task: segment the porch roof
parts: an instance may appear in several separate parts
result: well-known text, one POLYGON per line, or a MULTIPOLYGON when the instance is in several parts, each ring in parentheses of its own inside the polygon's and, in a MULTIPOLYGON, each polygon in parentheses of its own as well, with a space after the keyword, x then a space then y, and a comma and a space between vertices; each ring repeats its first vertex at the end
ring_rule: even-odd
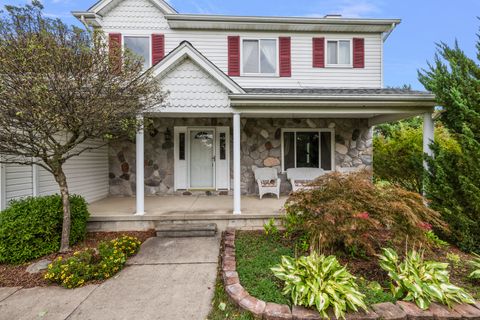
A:
POLYGON ((431 92, 389 88, 245 88, 246 94, 230 94, 231 106, 237 111, 247 116, 270 116, 274 114, 295 117, 301 116, 346 117, 362 118, 369 119, 369 125, 375 125, 384 122, 398 120, 425 113, 433 112, 436 103, 435 96, 431 92))

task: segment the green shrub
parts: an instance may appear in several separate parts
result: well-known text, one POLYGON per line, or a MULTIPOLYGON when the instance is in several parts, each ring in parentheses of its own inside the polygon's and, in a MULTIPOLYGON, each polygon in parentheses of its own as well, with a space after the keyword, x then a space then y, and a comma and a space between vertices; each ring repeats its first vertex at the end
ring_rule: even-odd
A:
POLYGON ((308 239, 311 251, 331 253, 341 250, 349 254, 365 255, 372 255, 379 251, 385 242, 392 242, 397 245, 403 244, 406 238, 416 241, 426 242, 425 231, 433 227, 438 228, 445 228, 439 214, 425 206, 422 198, 419 194, 407 191, 394 185, 373 185, 369 172, 361 172, 344 175, 337 173, 328 174, 320 177, 312 183, 313 189, 300 191, 292 194, 286 203, 286 215, 284 219, 284 224, 288 234, 298 239, 308 239))
MULTIPOLYGON (((391 129, 378 131, 373 140, 374 150, 373 164, 374 172, 374 176, 377 181, 387 181, 391 183, 396 184, 407 190, 421 194, 423 191, 423 173, 424 169, 423 164, 423 144, 421 120, 420 125, 416 122, 402 121, 384 125, 391 129)), ((435 129, 435 141, 444 148, 452 148, 458 150, 458 144, 443 126, 438 125, 435 129)))
POLYGON ((269 235, 273 236, 277 235, 279 232, 278 228, 275 224, 275 220, 274 218, 270 218, 267 223, 265 223, 263 227, 265 233, 268 237, 269 235))
POLYGON ((314 253, 309 256, 296 259, 290 257, 284 256, 280 265, 271 269, 275 276, 282 280, 285 284, 283 294, 290 294, 292 300, 295 305, 299 305, 307 307, 315 307, 323 317, 328 318, 327 309, 332 306, 336 318, 345 318, 345 314, 347 310, 358 311, 359 308, 367 310, 367 307, 364 301, 365 296, 360 292, 354 276, 349 273, 346 268, 340 265, 335 256, 325 256, 314 253))
POLYGON ((102 280, 110 278, 121 270, 124 266, 128 257, 138 252, 141 243, 136 237, 123 236, 107 242, 101 242, 98 247, 98 255, 93 249, 89 249, 79 252, 75 252, 73 256, 67 259, 60 257, 55 260, 49 265, 44 277, 48 281, 56 283, 67 288, 73 288, 81 286, 87 282, 93 280, 102 280))
POLYGON ((422 309, 428 309, 432 302, 437 302, 452 307, 453 303, 475 303, 474 298, 461 288, 450 283, 448 267, 448 263, 443 263, 432 261, 424 261, 422 252, 411 250, 407 253, 403 261, 400 261, 397 253, 392 249, 383 249, 383 254, 379 255, 381 268, 388 272, 388 276, 393 280, 392 287, 392 292, 396 298, 414 302, 422 309))
POLYGON ((437 236, 432 230, 428 230, 425 234, 427 241, 433 246, 438 248, 447 247, 449 246, 448 242, 444 241, 437 236))
MULTIPOLYGON (((50 195, 52 196, 31 197, 10 202, 10 207, 0 213, 0 263, 20 263, 46 255, 59 250, 62 230, 63 216, 63 209, 60 195, 50 195)), ((71 213, 71 225, 70 244, 74 244, 85 237, 86 231, 86 227, 89 214, 86 201, 80 196, 70 195, 71 213)))
POLYGON ((476 254, 473 254, 475 255, 475 258, 469 262, 475 270, 470 273, 469 277, 473 279, 480 279, 480 255, 476 254))

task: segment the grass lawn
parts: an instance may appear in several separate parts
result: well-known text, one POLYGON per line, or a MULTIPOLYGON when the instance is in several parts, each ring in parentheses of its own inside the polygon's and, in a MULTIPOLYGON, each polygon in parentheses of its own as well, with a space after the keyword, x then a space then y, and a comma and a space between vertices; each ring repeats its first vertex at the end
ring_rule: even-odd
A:
MULTIPOLYGON (((235 244, 236 250, 237 271, 242 285, 253 297, 269 302, 291 305, 290 299, 282 294, 282 283, 271 273, 270 268, 280 263, 281 255, 295 256, 294 244, 290 241, 285 240, 281 235, 275 236, 266 236, 263 231, 237 231, 235 244)), ((389 290, 389 279, 386 273, 379 268, 377 258, 364 259, 360 258, 353 258, 344 254, 337 254, 338 258, 342 264, 346 265, 349 271, 356 276, 360 291, 366 295, 365 302, 369 305, 382 302, 396 302, 389 290)), ((212 320, 229 319, 254 319, 249 313, 240 310, 234 303, 230 302, 224 290, 220 275, 217 280, 214 299, 212 303, 212 311, 208 318, 212 320)), ((451 279, 452 283, 462 287, 472 294, 476 299, 480 299, 480 281, 473 281, 467 277, 471 270, 467 263, 459 263, 455 266, 451 262, 451 279)), ((454 247, 445 247, 429 253, 425 259, 448 262, 447 253, 458 255, 461 262, 473 259, 470 255, 463 253, 454 247)))
POLYGON ((252 296, 265 301, 291 305, 290 300, 281 293, 282 289, 282 282, 274 276, 270 269, 276 265, 279 264, 283 255, 294 256, 294 251, 291 244, 282 240, 281 236, 266 236, 264 232, 260 231, 258 232, 237 232, 235 244, 236 248, 237 270, 242 285, 252 296))

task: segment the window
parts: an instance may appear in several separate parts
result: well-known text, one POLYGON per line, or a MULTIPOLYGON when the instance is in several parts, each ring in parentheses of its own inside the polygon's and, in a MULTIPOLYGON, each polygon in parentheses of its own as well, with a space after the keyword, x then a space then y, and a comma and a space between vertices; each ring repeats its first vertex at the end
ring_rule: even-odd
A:
POLYGON ((223 132, 219 134, 220 140, 219 142, 220 146, 220 160, 225 160, 226 158, 226 133, 223 132))
POLYGON ((243 40, 242 49, 242 58, 243 74, 256 74, 275 75, 277 72, 277 40, 273 39, 263 39, 259 40, 247 39, 243 40))
POLYGON ((333 132, 327 129, 325 130, 293 130, 285 129, 283 133, 282 149, 283 153, 283 171, 292 168, 310 167, 313 168, 321 168, 325 170, 332 170, 333 164, 332 158, 333 156, 333 145, 332 140, 333 136, 333 132))
POLYGON ((350 66, 352 61, 351 56, 351 40, 327 40, 327 65, 331 65, 350 66))
POLYGON ((185 143, 186 145, 185 138, 185 133, 179 133, 179 160, 185 160, 185 143))
POLYGON ((150 37, 130 36, 124 36, 124 47, 141 58, 143 59, 144 68, 145 70, 149 68, 151 59, 150 58, 150 37))

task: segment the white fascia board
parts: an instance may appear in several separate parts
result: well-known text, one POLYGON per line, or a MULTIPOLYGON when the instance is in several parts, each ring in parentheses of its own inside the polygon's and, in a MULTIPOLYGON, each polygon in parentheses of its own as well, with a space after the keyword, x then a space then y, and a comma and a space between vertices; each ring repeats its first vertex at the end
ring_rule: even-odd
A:
POLYGON ((245 107, 252 106, 293 106, 348 106, 365 107, 370 106, 379 108, 383 107, 398 106, 428 107, 432 108, 437 105, 433 95, 411 95, 407 96, 395 95, 379 95, 375 96, 371 95, 367 96, 358 95, 340 96, 316 96, 294 95, 243 95, 231 94, 230 96, 232 107, 239 106, 245 107))
POLYGON ((293 108, 290 106, 279 105, 271 106, 258 106, 254 107, 238 106, 231 106, 236 112, 252 114, 288 114, 323 115, 327 116, 333 114, 352 115, 353 118, 356 115, 366 115, 370 117, 373 115, 375 116, 384 115, 413 114, 418 114, 427 112, 431 112, 434 108, 428 107, 402 106, 392 106, 388 107, 380 106, 341 106, 329 104, 330 105, 320 106, 300 105, 293 108))
POLYGON ((241 87, 217 67, 200 53, 188 42, 184 42, 157 64, 153 68, 152 73, 154 77, 160 77, 178 62, 184 59, 189 58, 196 63, 206 72, 219 82, 231 92, 234 94, 244 94, 245 92, 241 87))
POLYGON ((316 18, 294 17, 275 17, 253 16, 202 15, 201 14, 177 14, 173 15, 166 15, 165 17, 172 29, 188 29, 192 28, 205 29, 248 30, 269 30, 312 31, 345 32, 378 32, 382 33, 391 30, 393 24, 397 25, 401 23, 401 19, 362 19, 340 18, 316 18))
MULTIPOLYGON (((106 9, 110 6, 112 7, 118 4, 124 0, 101 0, 88 9, 89 12, 92 12, 98 14, 104 15, 110 10, 106 9)), ((148 0, 150 1, 159 9, 165 14, 177 14, 177 11, 165 1, 163 0, 148 0)))

